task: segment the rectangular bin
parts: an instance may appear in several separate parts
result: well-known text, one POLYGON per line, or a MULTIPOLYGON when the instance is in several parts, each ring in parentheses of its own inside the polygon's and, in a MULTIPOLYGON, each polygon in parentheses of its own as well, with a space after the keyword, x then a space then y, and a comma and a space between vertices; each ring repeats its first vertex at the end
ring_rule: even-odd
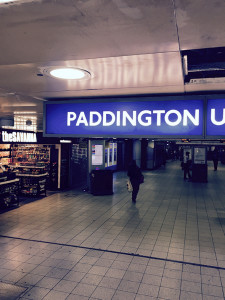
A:
POLYGON ((192 181, 195 182, 208 182, 207 177, 208 177, 207 174, 207 165, 205 164, 193 164, 192 169, 192 181))
POLYGON ((90 188, 92 194, 95 195, 109 195, 113 194, 113 172, 110 170, 93 170, 90 174, 90 183, 91 187, 90 188))

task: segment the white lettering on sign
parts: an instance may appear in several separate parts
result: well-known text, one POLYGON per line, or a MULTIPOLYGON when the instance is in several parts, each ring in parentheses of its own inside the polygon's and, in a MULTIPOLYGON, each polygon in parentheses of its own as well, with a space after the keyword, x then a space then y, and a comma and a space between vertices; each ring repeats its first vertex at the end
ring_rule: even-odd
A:
POLYGON ((96 111, 90 111, 88 116, 82 110, 79 114, 74 112, 67 112, 67 126, 72 126, 70 125, 79 126, 83 124, 86 126, 96 126, 102 124, 103 127, 107 127, 113 125, 126 127, 128 125, 137 126, 137 124, 144 126, 152 126, 152 117, 156 118, 156 125, 161 126, 163 120, 168 126, 176 126, 180 124, 187 126, 191 123, 196 126, 200 125, 199 124, 199 109, 195 109, 193 114, 189 111, 185 109, 181 113, 177 110, 173 109, 166 112, 165 110, 152 110, 154 111, 147 110, 143 110, 137 114, 137 111, 128 112, 126 111, 118 111, 114 112, 110 111, 103 111, 102 114, 96 111))
POLYGON ((18 143, 20 142, 35 143, 37 142, 37 138, 36 133, 24 132, 15 132, 9 133, 6 131, 2 131, 2 142, 13 142, 18 143))
POLYGON ((71 125, 71 121, 74 121, 76 118, 76 114, 73 112, 68 112, 67 115, 67 126, 70 126, 71 125))
POLYGON ((129 121, 132 126, 136 126, 136 113, 137 115, 136 111, 133 111, 133 115, 131 116, 130 116, 127 111, 123 111, 122 124, 123 126, 127 126, 127 120, 129 121))
POLYGON ((164 114, 165 114, 165 110, 153 110, 153 113, 157 115, 157 126, 161 126, 161 115, 164 114))
POLYGON ((182 119, 181 113, 179 111, 175 110, 172 110, 168 111, 165 115, 165 120, 166 124, 170 125, 171 126, 175 126, 181 123, 182 119), (175 121, 170 121, 169 117, 170 117, 171 114, 175 114, 177 116, 177 120, 175 121))
POLYGON ((110 125, 114 124, 116 117, 115 119, 115 114, 112 112, 108 111, 104 111, 103 114, 103 126, 112 126, 110 125), (111 120, 107 122, 107 116, 110 116, 111 120))
POLYGON ((90 112, 90 118, 89 123, 90 121, 90 126, 96 126, 100 124, 102 120, 101 114, 99 112, 93 111, 94 112, 90 112), (95 122, 94 120, 94 116, 97 116, 97 120, 95 122))
POLYGON ((143 110, 142 112, 138 114, 138 120, 139 124, 141 124, 143 126, 150 126, 151 124, 151 117, 147 116, 146 116, 145 120, 147 121, 145 123, 142 119, 143 114, 144 115, 151 115, 151 111, 147 110, 143 110))
POLYGON ((225 124, 225 108, 223 108, 223 117, 221 121, 217 121, 216 118, 215 114, 216 115, 215 109, 211 109, 211 122, 215 125, 220 126, 225 124))
POLYGON ((188 119, 191 120, 192 123, 196 126, 200 125, 199 124, 199 111, 197 108, 195 111, 195 116, 192 116, 188 110, 184 110, 183 120, 183 124, 184 126, 188 126, 188 119))

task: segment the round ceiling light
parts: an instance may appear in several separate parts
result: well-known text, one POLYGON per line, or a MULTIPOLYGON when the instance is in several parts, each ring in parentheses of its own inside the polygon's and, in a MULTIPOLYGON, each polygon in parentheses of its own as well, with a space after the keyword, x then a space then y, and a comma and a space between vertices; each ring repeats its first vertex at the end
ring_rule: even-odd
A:
POLYGON ((82 69, 74 68, 51 68, 51 70, 48 70, 48 72, 51 77, 53 77, 61 79, 74 80, 83 79, 89 77, 90 77, 90 73, 87 71, 82 69))
POLYGON ((3 3, 15 2, 17 0, 0 0, 0 4, 3 3))

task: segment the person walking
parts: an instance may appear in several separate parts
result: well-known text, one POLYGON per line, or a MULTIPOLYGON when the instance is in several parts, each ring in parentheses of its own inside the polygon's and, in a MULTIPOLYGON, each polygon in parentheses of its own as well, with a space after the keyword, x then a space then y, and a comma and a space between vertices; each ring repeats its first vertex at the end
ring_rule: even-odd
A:
POLYGON ((187 178, 187 174, 190 181, 191 178, 191 174, 190 171, 191 161, 189 155, 191 154, 188 152, 186 152, 186 154, 184 158, 183 164, 184 176, 184 180, 188 179, 187 178))
POLYGON ((139 187, 142 180, 143 176, 141 172, 141 169, 136 165, 136 161, 134 160, 132 160, 128 167, 128 170, 127 175, 130 179, 131 184, 133 188, 132 195, 132 202, 135 203, 136 203, 136 201, 137 195, 139 191, 139 187))
POLYGON ((215 148, 213 152, 213 157, 214 171, 217 171, 218 163, 219 159, 218 150, 215 148))

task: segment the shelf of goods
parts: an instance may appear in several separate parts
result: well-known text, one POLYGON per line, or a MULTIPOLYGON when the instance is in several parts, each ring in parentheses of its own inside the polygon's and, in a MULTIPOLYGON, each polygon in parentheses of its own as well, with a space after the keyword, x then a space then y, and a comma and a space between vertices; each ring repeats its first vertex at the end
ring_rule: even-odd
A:
POLYGON ((9 207, 14 204, 19 205, 19 179, 7 180, 9 181, 5 180, 8 177, 0 178, 6 181, 4 181, 0 182, 0 206, 7 207, 9 207))
POLYGON ((11 159, 11 151, 10 144, 1 144, 0 147, 0 164, 3 165, 8 165, 10 163, 11 159))
POLYGON ((37 196, 41 194, 45 194, 46 196, 46 184, 48 173, 45 172, 45 167, 33 166, 14 166, 16 169, 16 177, 19 178, 20 182, 20 193, 24 195, 31 196, 37 196))
POLYGON ((24 145, 20 144, 18 145, 13 145, 11 149, 12 163, 12 164, 17 165, 21 165, 26 166, 24 165, 33 166, 41 166, 45 167, 45 172, 49 173, 50 157, 50 147, 46 145, 41 145, 37 144, 31 145, 24 145))
POLYGON ((11 151, 12 160, 12 164, 22 167, 36 167, 37 170, 32 172, 23 171, 21 168, 19 173, 31 173, 34 175, 39 175, 38 169, 37 167, 43 167, 43 172, 41 173, 46 173, 45 176, 39 176, 45 179, 39 183, 37 178, 33 180, 29 178, 20 181, 25 184, 22 186, 27 186, 27 188, 23 190, 28 195, 32 195, 39 194, 43 192, 44 188, 38 188, 44 184, 45 184, 45 189, 49 185, 50 163, 50 149, 51 149, 49 145, 34 144, 26 145, 21 144, 17 144, 12 146, 11 151), (29 185, 31 187, 29 190, 29 185))

